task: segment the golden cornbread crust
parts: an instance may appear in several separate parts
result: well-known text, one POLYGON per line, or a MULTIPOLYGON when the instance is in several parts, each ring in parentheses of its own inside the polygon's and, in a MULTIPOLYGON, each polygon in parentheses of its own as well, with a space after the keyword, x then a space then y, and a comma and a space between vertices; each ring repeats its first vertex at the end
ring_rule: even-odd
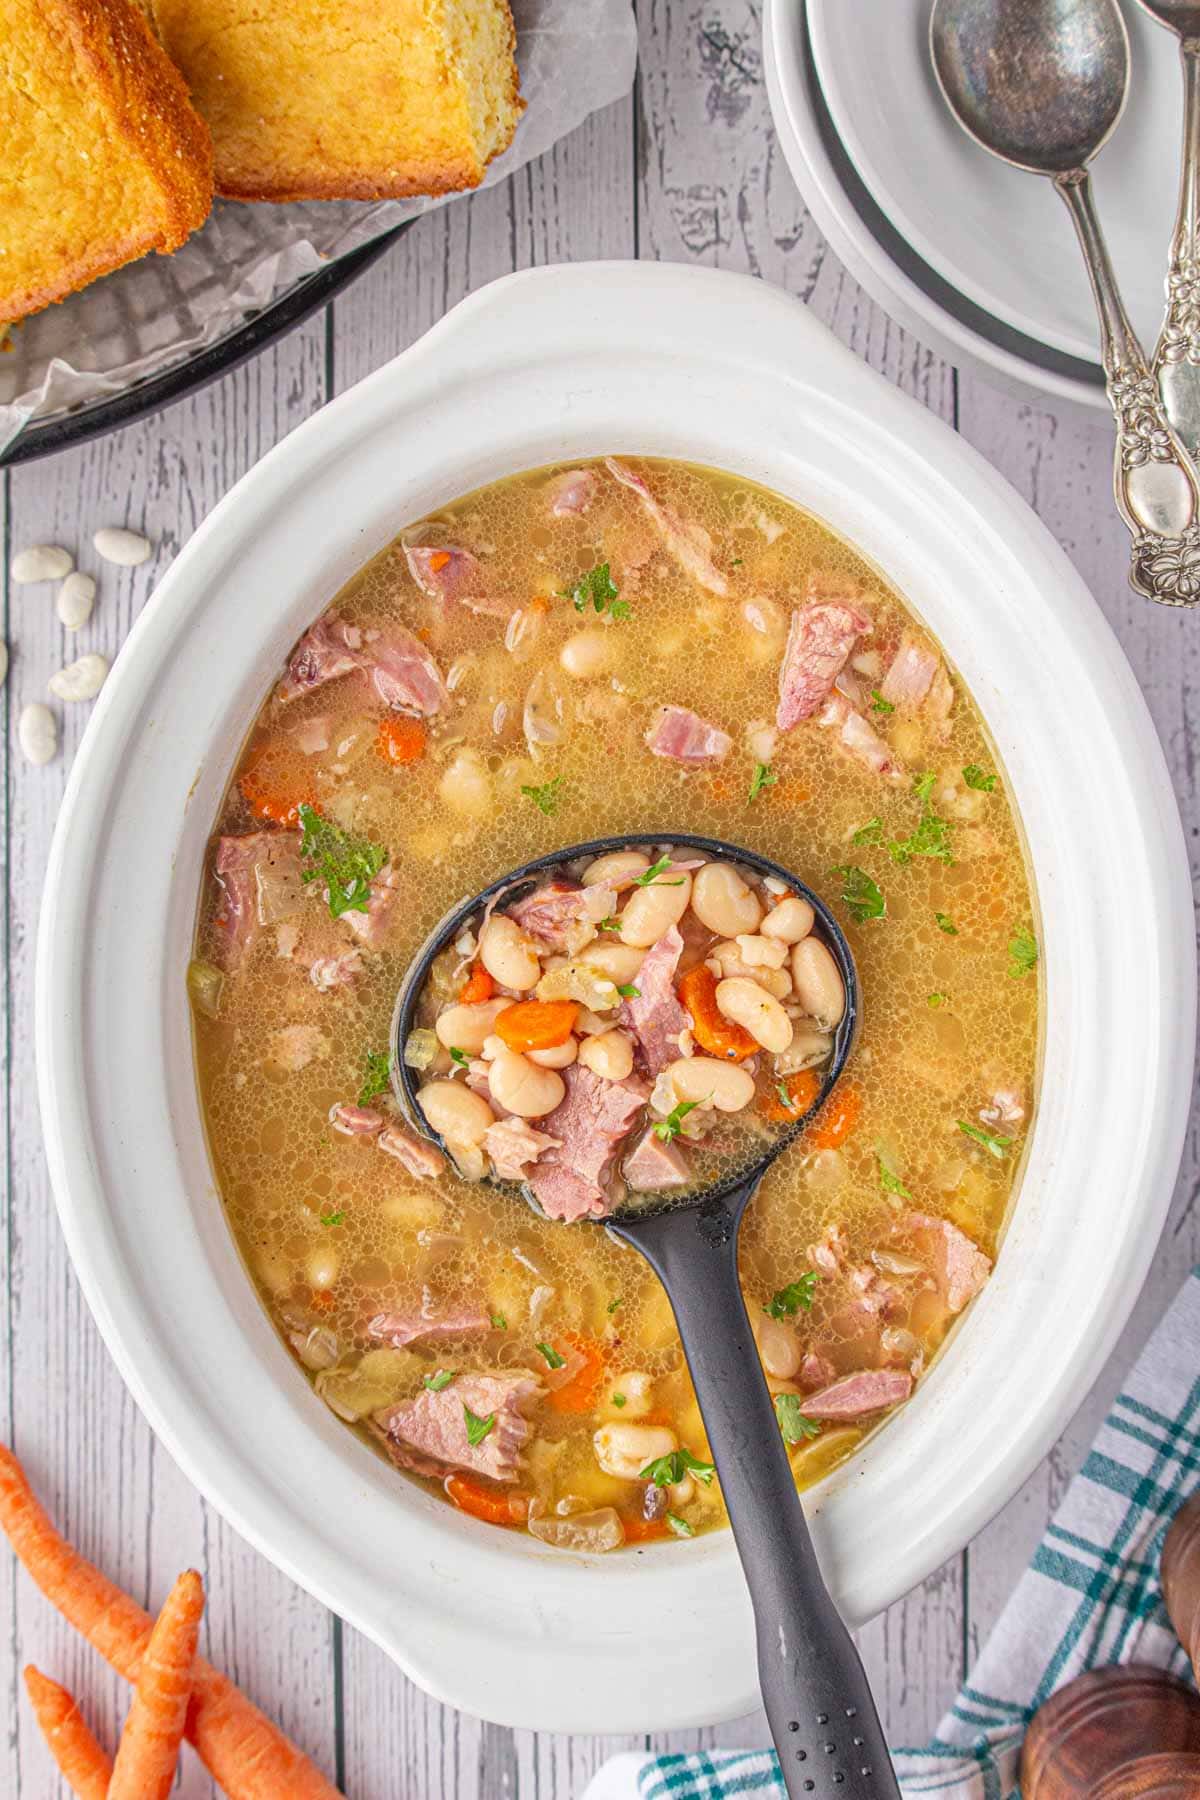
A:
POLYGON ((182 71, 214 138, 217 192, 242 201, 367 200, 441 194, 479 186, 491 158, 509 146, 521 114, 513 21, 507 0, 377 0, 368 13, 360 0, 143 0, 162 45, 182 71))
POLYGON ((0 121, 4 148, 0 166, 0 321, 22 318, 153 249, 165 253, 176 249, 209 215, 213 193, 211 140, 207 128, 192 106, 183 80, 163 52, 132 0, 8 0, 0 48, 0 121))

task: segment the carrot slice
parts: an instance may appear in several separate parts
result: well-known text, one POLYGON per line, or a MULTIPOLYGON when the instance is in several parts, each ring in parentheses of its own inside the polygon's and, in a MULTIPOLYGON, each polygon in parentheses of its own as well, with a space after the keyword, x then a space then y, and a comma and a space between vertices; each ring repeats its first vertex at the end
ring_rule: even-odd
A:
POLYGON ((651 1541, 666 1537, 668 1529, 665 1518, 648 1520, 639 1514, 621 1512, 619 1516, 624 1530, 626 1544, 634 1544, 651 1541))
POLYGON ((570 1344, 582 1360, 570 1380, 558 1387, 550 1389, 547 1395, 547 1404, 555 1411, 575 1414, 590 1412, 597 1403, 605 1367, 604 1352, 599 1343, 573 1332, 559 1332, 558 1337, 570 1344))
POLYGON ((804 1141, 818 1149, 836 1149, 846 1140, 858 1123, 862 1107, 862 1092, 852 1083, 842 1082, 835 1091, 817 1119, 803 1134, 804 1141))
MULTIPOLYGON (((136 1681, 153 1623, 149 1615, 61 1537, 34 1496, 18 1459, 0 1444, 0 1526, 31 1577, 72 1626, 127 1680, 136 1681)), ((314 1764, 213 1665, 197 1657, 186 1733, 216 1781, 233 1800, 323 1800, 345 1800, 314 1764)))
POLYGON ((775 1086, 760 1092, 756 1109, 769 1121, 782 1123, 794 1121, 804 1115, 812 1106, 820 1089, 820 1081, 813 1070, 803 1070, 789 1077, 775 1086))
POLYGON ((244 799, 257 819, 287 827, 298 825, 300 807, 305 804, 316 806, 315 794, 305 783, 301 772, 287 770, 288 754, 277 741, 263 746, 239 777, 238 785, 244 799))
POLYGON ((192 1689, 198 1635, 204 1604, 203 1582, 195 1570, 180 1574, 153 1627, 143 1655, 132 1702, 115 1759, 108 1800, 167 1800, 176 1772, 192 1689))
POLYGON ((83 1719, 77 1701, 67 1690, 44 1675, 32 1664, 23 1671, 27 1691, 39 1726, 60 1773, 78 1800, 106 1800, 112 1771, 112 1763, 83 1719))
POLYGON ((742 1060, 756 1054, 761 1047, 747 1031, 724 1018, 716 1003, 716 979, 705 963, 700 963, 686 973, 678 984, 679 995, 692 1020, 693 1034, 700 1047, 709 1054, 729 1060, 742 1060))
POLYGON ((535 1001, 516 1002, 499 1013, 494 1023, 494 1031, 510 1049, 521 1052, 555 1048, 565 1044, 571 1035, 580 1010, 576 1002, 567 1000, 535 1001))
POLYGON ((451 557, 448 551, 442 550, 433 552, 429 559, 429 567, 432 572, 439 572, 450 563, 451 557))
POLYGON ((492 977, 478 960, 472 964, 470 972, 459 996, 460 1002, 464 1004, 476 1004, 485 1002, 494 996, 495 983, 492 977))
POLYGON ((504 1526, 522 1525, 527 1521, 532 1496, 527 1493, 515 1492, 490 1487, 463 1474, 456 1473, 446 1477, 444 1484, 446 1493, 456 1506, 473 1517, 489 1523, 504 1526))
POLYGON ((424 752, 427 735, 425 727, 417 720, 394 714, 382 719, 379 725, 376 746, 377 753, 387 762, 394 765, 406 765, 420 760, 424 752))

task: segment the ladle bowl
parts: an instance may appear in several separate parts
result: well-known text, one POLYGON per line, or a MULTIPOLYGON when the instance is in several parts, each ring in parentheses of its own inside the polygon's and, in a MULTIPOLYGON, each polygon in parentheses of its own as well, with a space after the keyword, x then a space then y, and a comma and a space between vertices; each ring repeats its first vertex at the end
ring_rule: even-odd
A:
MULTIPOLYGON (((780 1427, 762 1369, 738 1279, 737 1244, 741 1219, 767 1168, 789 1147, 832 1092, 853 1050, 860 1008, 857 974, 848 942, 826 904, 796 874, 741 846, 693 834, 641 832, 573 844, 512 870, 447 912, 412 960, 398 995, 392 1026, 393 1088, 412 1128, 445 1149, 416 1098, 422 1076, 403 1060, 433 962, 499 899, 517 901, 544 876, 569 864, 630 847, 649 850, 654 861, 668 850, 693 851, 782 881, 814 910, 814 932, 837 962, 847 1000, 815 1101, 805 1114, 781 1128, 755 1163, 723 1181, 677 1198, 620 1206, 599 1224, 641 1253, 658 1275, 672 1305, 754 1609, 762 1696, 789 1796, 818 1796, 832 1800, 891 1800, 899 1791, 862 1663, 822 1579, 780 1427)), ((516 1198, 517 1184, 496 1184, 516 1198)))

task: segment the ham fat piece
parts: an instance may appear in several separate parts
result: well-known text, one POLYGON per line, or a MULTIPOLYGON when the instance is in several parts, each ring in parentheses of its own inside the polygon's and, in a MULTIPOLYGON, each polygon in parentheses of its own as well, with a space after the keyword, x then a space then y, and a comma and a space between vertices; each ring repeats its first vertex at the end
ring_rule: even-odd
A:
POLYGON ((684 571, 702 587, 718 596, 728 597, 729 583, 712 561, 710 536, 702 526, 682 520, 674 510, 658 502, 643 478, 615 458, 607 457, 604 465, 618 483, 636 494, 668 552, 684 571))
POLYGON ((793 611, 781 671, 776 723, 779 730, 788 730, 801 721, 812 717, 830 694, 858 639, 872 630, 872 617, 859 607, 841 601, 816 602, 793 611))
POLYGON ((695 767, 708 766, 722 761, 733 745, 729 735, 688 709, 666 704, 661 709, 644 740, 653 754, 662 758, 695 767))

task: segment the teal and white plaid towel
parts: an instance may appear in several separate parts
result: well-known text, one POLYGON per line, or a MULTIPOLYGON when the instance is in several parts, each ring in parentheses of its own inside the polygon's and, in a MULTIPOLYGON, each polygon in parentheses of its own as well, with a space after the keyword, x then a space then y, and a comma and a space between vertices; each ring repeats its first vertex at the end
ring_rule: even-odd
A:
MULTIPOLYGON (((1017 1767, 1022 1732, 1033 1713, 1054 1690, 1093 1665, 1137 1661, 1188 1675, 1188 1662, 1169 1625, 1158 1582, 1159 1560, 1166 1529, 1173 1514, 1200 1482, 1200 1267, 1191 1276, 1144 1351, 969 1677, 929 1746, 893 1752, 905 1797, 936 1795, 942 1800, 1018 1800, 1017 1767)), ((602 1767, 581 1800, 786 1800, 773 1751, 715 1751, 688 1754, 619 1756, 602 1767)))

